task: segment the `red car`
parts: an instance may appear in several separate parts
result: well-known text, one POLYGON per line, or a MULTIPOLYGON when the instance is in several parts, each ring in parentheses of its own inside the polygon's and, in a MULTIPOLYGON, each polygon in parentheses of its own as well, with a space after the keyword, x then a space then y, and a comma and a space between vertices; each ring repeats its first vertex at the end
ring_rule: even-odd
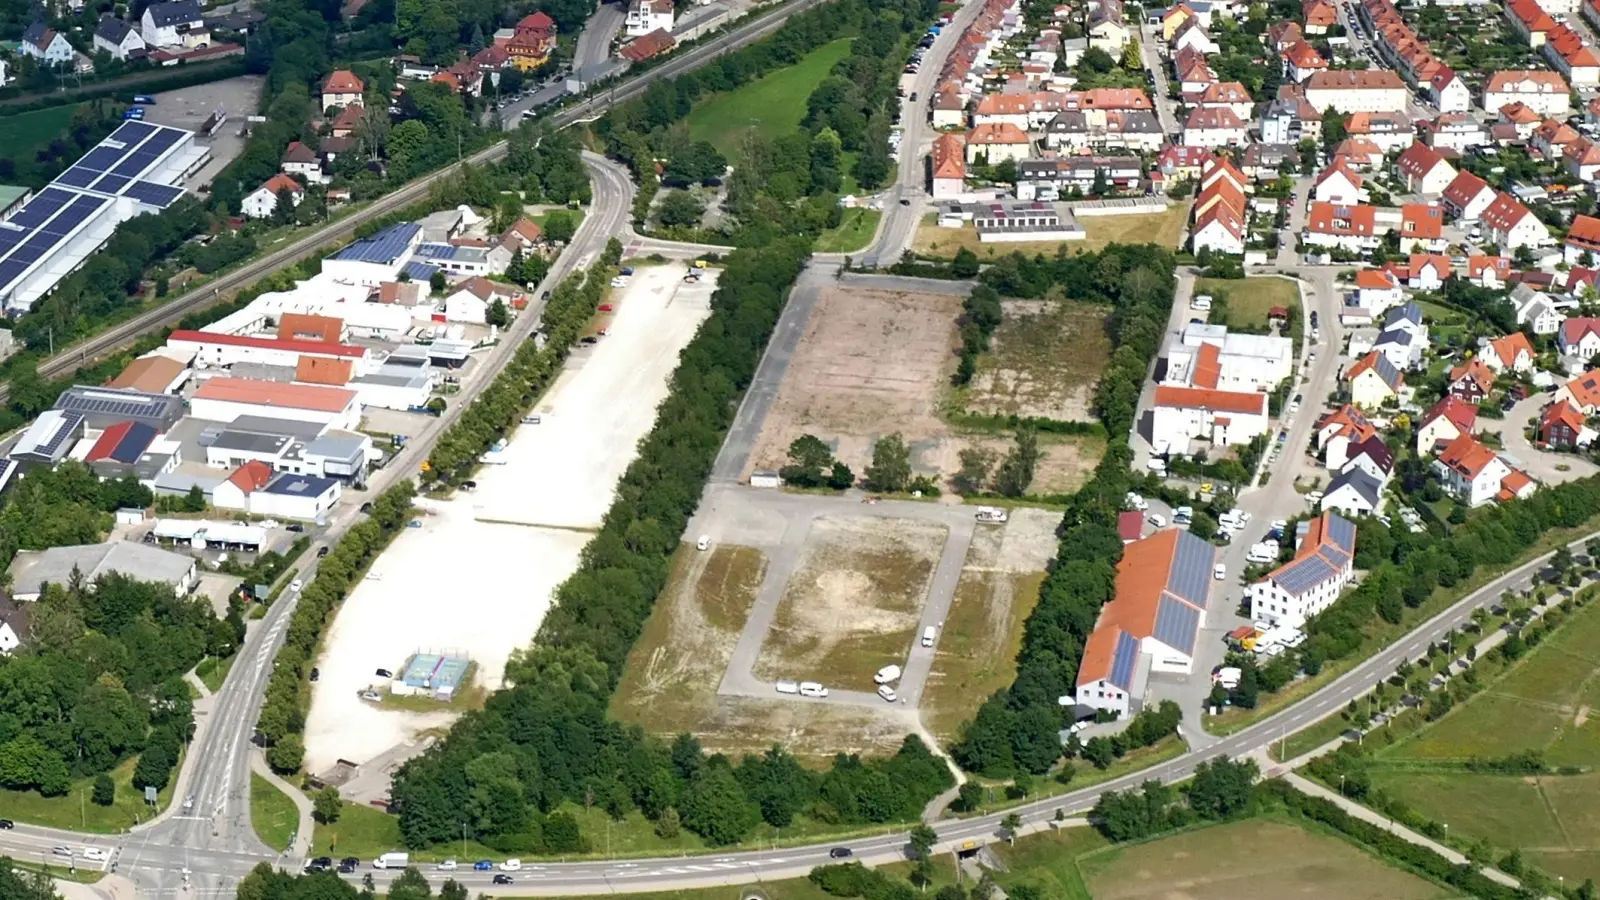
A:
POLYGON ((598 310, 604 312, 609 312, 613 310, 613 304, 602 304, 598 306, 598 310))

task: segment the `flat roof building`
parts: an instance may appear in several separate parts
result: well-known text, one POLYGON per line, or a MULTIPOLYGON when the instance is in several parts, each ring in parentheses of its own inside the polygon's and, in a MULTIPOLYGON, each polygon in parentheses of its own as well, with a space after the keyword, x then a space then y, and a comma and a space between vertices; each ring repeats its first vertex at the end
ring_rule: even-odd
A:
POLYGON ((66 584, 76 569, 86 583, 92 583, 104 575, 116 574, 142 581, 169 584, 179 596, 189 593, 196 579, 196 562, 194 558, 131 542, 115 541, 106 543, 57 547, 41 551, 19 551, 9 569, 15 598, 24 601, 37 601, 45 583, 66 584))
POLYGON ((101 430, 126 421, 138 422, 150 425, 158 432, 165 432, 184 415, 183 400, 175 395, 145 392, 138 390, 83 386, 68 387, 57 399, 54 409, 81 415, 87 428, 101 430))
POLYGON ((118 376, 108 383, 107 387, 118 389, 128 389, 150 394, 161 394, 172 393, 187 380, 189 373, 187 366, 173 358, 157 354, 153 354, 134 360, 118 376))
POLYGON ((242 416, 255 416, 271 419, 284 419, 318 423, 330 427, 353 430, 359 425, 360 409, 356 393, 347 389, 313 385, 260 382, 228 377, 214 377, 204 382, 191 398, 191 410, 195 417, 230 423, 242 416))

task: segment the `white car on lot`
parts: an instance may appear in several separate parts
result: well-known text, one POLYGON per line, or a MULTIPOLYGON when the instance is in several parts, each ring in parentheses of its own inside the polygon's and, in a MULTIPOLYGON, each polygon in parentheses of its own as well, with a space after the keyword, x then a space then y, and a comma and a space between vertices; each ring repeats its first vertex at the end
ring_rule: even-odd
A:
POLYGON ((1158 529, 1166 526, 1166 520, 1161 514, 1152 514, 1147 517, 1149 524, 1158 529))
POLYGON ((898 680, 902 674, 901 666, 891 664, 880 669, 876 674, 874 680, 876 684, 883 685, 887 685, 898 680))
POLYGON ((1225 580, 1227 572, 1225 563, 1219 563, 1214 564, 1213 575, 1215 580, 1225 580))
POLYGON ((790 680, 781 680, 775 683, 775 690, 781 694, 794 695, 799 693, 799 687, 798 683, 790 680))
POLYGON ((897 694, 893 687, 887 684, 883 684, 877 690, 877 694, 886 701, 891 703, 897 701, 897 694))
POLYGON ((1125 503, 1131 510, 1144 511, 1148 510, 1148 502, 1139 494, 1135 492, 1127 492, 1125 499, 1125 503))
POLYGON ((436 865, 435 869, 439 871, 453 871, 457 869, 457 861, 453 859, 448 859, 436 865))
POLYGON ((1159 474, 1164 474, 1166 470, 1166 462, 1162 459, 1158 457, 1151 457, 1146 464, 1146 468, 1150 471, 1159 474))
POLYGON ((820 699, 828 697, 828 689, 819 683, 813 682, 802 682, 799 686, 799 693, 801 696, 820 699))

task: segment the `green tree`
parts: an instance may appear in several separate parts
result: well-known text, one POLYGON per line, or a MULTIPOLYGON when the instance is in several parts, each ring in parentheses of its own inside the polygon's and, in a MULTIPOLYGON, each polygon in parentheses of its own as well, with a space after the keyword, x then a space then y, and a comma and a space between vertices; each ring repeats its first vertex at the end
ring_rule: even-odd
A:
POLYGON ((304 744, 300 735, 291 733, 279 738, 266 752, 266 760, 275 772, 282 774, 292 774, 298 772, 303 762, 304 754, 304 744))
POLYGON ((999 493, 1011 497, 1023 496, 1032 482, 1039 455, 1036 430, 1030 426, 1023 426, 1017 430, 1014 446, 1001 462, 995 477, 996 487, 999 493))
POLYGON ((489 306, 486 312, 486 324, 503 328, 509 325, 511 320, 510 311, 508 307, 502 299, 496 298, 489 306))
POLYGON ((681 815, 683 826, 698 834, 713 846, 732 844, 744 838, 759 821, 759 814, 728 766, 715 763, 704 767, 689 785, 685 793, 681 815))
POLYGON ((105 807, 111 806, 115 800, 115 784, 107 773, 100 773, 94 780, 91 799, 95 804, 105 807))
POLYGON ((675 808, 667 806, 661 813, 656 821, 654 830, 658 837, 669 840, 677 837, 680 830, 680 823, 679 816, 675 808))
POLYGON ((342 810, 342 800, 336 787, 332 786, 327 786, 318 791, 313 798, 313 813, 316 820, 323 824, 330 824, 338 821, 342 810))
POLYGON ((1259 770, 1255 762, 1249 759, 1233 760, 1223 756, 1213 760, 1204 761, 1197 766, 1192 780, 1186 787, 1187 800, 1190 808, 1202 818, 1221 820, 1240 814, 1250 807, 1253 795, 1253 786, 1259 770))
POLYGON ((816 487, 823 484, 827 473, 834 463, 832 453, 826 444, 814 435, 803 434, 792 442, 788 450, 789 464, 780 469, 779 473, 785 482, 800 487, 816 487))
POLYGON ((835 490, 846 490, 854 486, 856 480, 853 471, 841 461, 835 460, 830 467, 827 479, 827 486, 835 490))
POLYGON ((185 498, 184 511, 189 512, 203 512, 207 507, 205 496, 199 485, 192 485, 185 498))
POLYGON ((955 488, 958 493, 969 494, 982 492, 989 479, 989 474, 996 458, 992 450, 979 446, 973 446, 962 449, 959 454, 960 467, 953 479, 955 488))
POLYGON ((1023 823, 1020 814, 1013 812, 1006 815, 1002 820, 1000 824, 1002 829, 1005 833, 1009 844, 1014 844, 1023 823))
POLYGON ((682 190, 675 190, 667 192, 660 202, 657 212, 657 218, 662 226, 670 228, 691 228, 698 227, 705 213, 705 205, 690 192, 682 190))
POLYGON ((564 243, 569 242, 575 234, 577 226, 572 216, 563 210, 549 213, 543 227, 543 235, 546 240, 553 243, 564 243))
POLYGON ((904 490, 912 475, 909 449, 900 433, 895 432, 876 441, 873 452, 873 458, 865 473, 869 483, 873 489, 892 493, 904 490))
POLYGON ((951 273, 960 278, 975 278, 980 272, 980 262, 976 253, 969 248, 963 246, 958 249, 952 263, 951 273))

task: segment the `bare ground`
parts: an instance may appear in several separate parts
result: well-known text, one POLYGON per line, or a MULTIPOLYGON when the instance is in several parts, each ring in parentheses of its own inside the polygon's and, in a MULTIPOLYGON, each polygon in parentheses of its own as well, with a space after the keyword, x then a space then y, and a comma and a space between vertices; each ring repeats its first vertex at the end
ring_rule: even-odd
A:
POLYGON ((805 554, 789 581, 776 618, 763 644, 754 672, 762 679, 826 680, 832 686, 872 690, 872 675, 886 662, 902 659, 911 642, 930 581, 949 529, 931 522, 863 517, 824 518, 814 521, 805 554))
MULTIPOLYGON (((971 446, 988 446, 1001 457, 1010 445, 1009 438, 956 431, 939 416, 957 363, 959 298, 945 295, 832 287, 823 291, 750 456, 747 471, 776 470, 785 464, 788 445, 803 434, 813 434, 831 446, 836 456, 860 476, 869 463, 875 441, 898 431, 910 447, 915 471, 940 474, 947 479, 959 469, 959 451, 971 446)), ((1040 493, 1070 491, 1082 484, 1104 451, 1102 438, 1042 437, 1042 453, 1033 490, 1040 493)), ((1064 404, 1086 402, 1078 388, 1068 388, 1064 404)), ((1040 348, 1035 355, 1045 358, 1049 352, 1040 348)))

